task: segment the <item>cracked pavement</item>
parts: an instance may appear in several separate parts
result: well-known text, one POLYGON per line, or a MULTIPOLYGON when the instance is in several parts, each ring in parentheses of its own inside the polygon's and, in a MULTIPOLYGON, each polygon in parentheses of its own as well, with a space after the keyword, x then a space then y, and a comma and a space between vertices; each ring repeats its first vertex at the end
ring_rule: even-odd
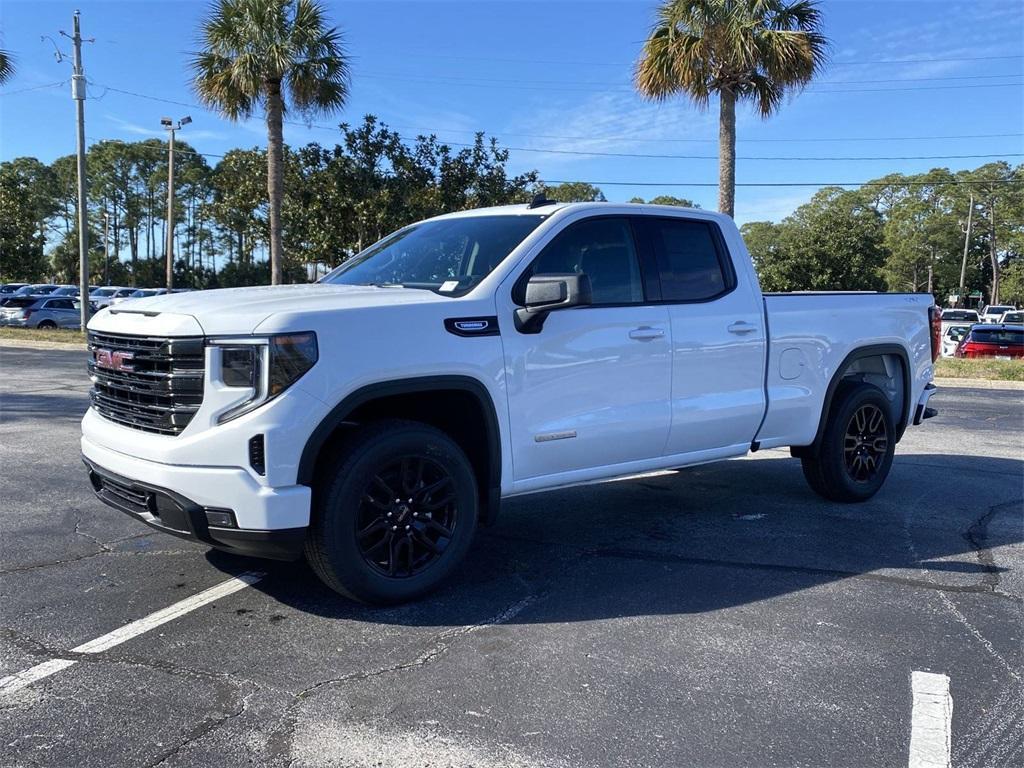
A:
POLYGON ((0 699, 0 764, 7 766, 476 766, 882 766, 907 764, 912 670, 947 673, 953 698, 954 766, 1018 765, 1024 761, 1024 689, 1021 684, 1024 571, 1024 409, 1020 391, 942 388, 933 400, 940 416, 907 432, 884 491, 865 505, 826 504, 806 488, 797 462, 781 450, 668 474, 507 500, 497 526, 481 531, 468 561, 445 590, 412 605, 377 610, 349 603, 324 588, 304 565, 242 560, 151 531, 94 500, 78 455, 78 421, 88 402, 83 352, 0 347, 0 678, 56 657, 80 663, 0 699), (253 568, 268 572, 263 580, 104 652, 74 655, 69 649, 253 568))

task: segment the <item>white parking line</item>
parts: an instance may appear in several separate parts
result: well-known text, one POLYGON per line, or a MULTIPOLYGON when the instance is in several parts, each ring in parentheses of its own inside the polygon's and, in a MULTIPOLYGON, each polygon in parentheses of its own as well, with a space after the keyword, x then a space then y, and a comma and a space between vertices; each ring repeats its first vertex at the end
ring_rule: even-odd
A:
MULTIPOLYGON (((265 573, 253 571, 244 573, 165 608, 71 649, 71 653, 99 653, 105 651, 201 607, 256 583, 264 577, 265 573)), ((0 679, 0 697, 18 691, 32 683, 56 673, 75 664, 75 660, 57 658, 39 664, 21 672, 0 679)))
POLYGON ((911 681, 913 698, 909 762, 909 768, 948 768, 951 764, 951 726, 953 702, 949 689, 949 678, 944 674, 912 671, 911 681))

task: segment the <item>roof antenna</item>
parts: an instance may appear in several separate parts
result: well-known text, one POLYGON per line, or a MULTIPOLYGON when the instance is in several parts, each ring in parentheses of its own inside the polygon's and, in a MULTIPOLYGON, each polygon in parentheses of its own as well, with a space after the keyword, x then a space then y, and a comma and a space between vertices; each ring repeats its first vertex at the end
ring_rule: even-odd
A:
POLYGON ((533 209, 553 204, 557 204, 557 200, 551 200, 546 197, 546 192, 542 190, 534 196, 533 200, 528 204, 528 209, 533 209))

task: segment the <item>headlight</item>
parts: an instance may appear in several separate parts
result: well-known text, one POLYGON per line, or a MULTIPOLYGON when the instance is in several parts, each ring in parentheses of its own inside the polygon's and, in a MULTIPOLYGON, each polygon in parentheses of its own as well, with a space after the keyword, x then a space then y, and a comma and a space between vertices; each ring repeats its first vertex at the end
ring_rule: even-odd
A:
POLYGON ((226 387, 248 389, 252 392, 251 396, 241 404, 226 411, 217 418, 218 423, 223 423, 247 413, 272 399, 284 391, 311 369, 318 359, 318 348, 315 334, 310 332, 255 338, 215 340, 209 343, 220 350, 219 383, 226 387))

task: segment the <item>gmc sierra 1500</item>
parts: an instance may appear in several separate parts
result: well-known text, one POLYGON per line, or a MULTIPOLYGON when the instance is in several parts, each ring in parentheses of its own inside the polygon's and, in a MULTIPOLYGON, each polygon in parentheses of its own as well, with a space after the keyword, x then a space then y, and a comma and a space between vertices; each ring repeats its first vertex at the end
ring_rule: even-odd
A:
POLYGON ((93 487, 103 501, 161 530, 237 553, 288 559, 304 555, 327 584, 346 596, 377 604, 407 600, 431 590, 453 571, 470 546, 477 524, 493 521, 502 497, 737 456, 766 447, 790 446, 813 490, 832 501, 863 501, 879 491, 905 428, 928 417, 940 319, 929 295, 861 293, 762 294, 750 257, 732 219, 711 212, 649 205, 557 204, 540 199, 526 205, 466 211, 411 224, 348 260, 316 284, 219 290, 145 298, 101 311, 88 323, 93 402, 83 421, 82 450, 93 487))

